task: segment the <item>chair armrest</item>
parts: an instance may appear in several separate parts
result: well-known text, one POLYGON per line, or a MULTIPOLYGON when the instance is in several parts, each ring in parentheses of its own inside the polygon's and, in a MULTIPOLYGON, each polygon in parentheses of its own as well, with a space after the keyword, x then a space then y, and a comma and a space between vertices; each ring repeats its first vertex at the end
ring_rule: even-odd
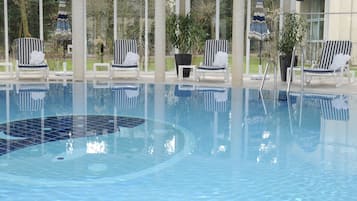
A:
POLYGON ((313 63, 311 66, 311 68, 315 68, 313 69, 318 68, 319 64, 317 63, 313 63))

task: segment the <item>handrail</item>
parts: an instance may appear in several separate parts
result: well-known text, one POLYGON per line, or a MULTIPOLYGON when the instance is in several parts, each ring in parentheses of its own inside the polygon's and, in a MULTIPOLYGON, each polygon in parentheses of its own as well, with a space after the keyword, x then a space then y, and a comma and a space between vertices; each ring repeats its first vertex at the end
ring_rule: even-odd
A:
MULTIPOLYGON (((293 69, 295 61, 295 59, 297 48, 294 46, 293 50, 292 55, 290 66, 290 69, 287 82, 288 82, 288 84, 286 92, 289 93, 290 91, 292 79, 293 73, 293 69)), ((302 46, 300 46, 301 61, 301 67, 300 65, 301 71, 301 88, 303 91, 304 79, 304 72, 303 74, 304 66, 304 50, 302 46)))
POLYGON ((276 90, 277 86, 277 68, 276 63, 272 60, 271 60, 267 62, 264 72, 263 76, 259 90, 262 91, 264 86, 268 71, 270 66, 273 65, 274 65, 274 87, 276 90))

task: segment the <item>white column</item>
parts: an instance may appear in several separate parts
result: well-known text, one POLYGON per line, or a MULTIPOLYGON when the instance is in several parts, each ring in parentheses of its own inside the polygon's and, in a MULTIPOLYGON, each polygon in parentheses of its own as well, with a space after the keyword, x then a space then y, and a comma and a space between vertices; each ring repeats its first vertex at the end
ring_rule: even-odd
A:
POLYGON ((166 41, 165 37, 166 29, 165 8, 165 4, 166 4, 165 0, 155 0, 155 41, 154 45, 155 49, 155 81, 158 82, 164 82, 165 80, 165 65, 166 67, 165 58, 166 54, 165 53, 166 41))
POLYGON ((354 17, 352 17, 356 14, 354 13, 353 12, 354 6, 353 2, 355 1, 351 0, 350 5, 350 31, 349 40, 353 41, 353 25, 354 17))
POLYGON ((297 12, 296 11, 296 0, 290 0, 290 11, 293 13, 297 12))
POLYGON ((7 0, 4 0, 4 34, 5 38, 4 36, 5 48, 5 61, 8 62, 9 62, 9 47, 8 30, 8 9, 7 0))
POLYGON ((245 4, 245 0, 234 0, 233 3, 232 36, 232 86, 242 86, 243 82, 243 65, 244 53, 243 55, 244 49, 243 51, 244 43, 244 21, 245 17, 244 12, 245 4))
POLYGON ((216 0, 216 9, 215 24, 215 39, 218 40, 219 38, 220 22, 220 0, 216 0))
POLYGON ((149 57, 148 52, 148 39, 149 41, 148 34, 148 29, 149 31, 148 22, 148 5, 149 7, 148 2, 148 0, 145 0, 145 20, 144 20, 145 22, 144 39, 145 37, 144 42, 144 64, 145 72, 149 71, 148 70, 148 58, 149 60, 148 55, 149 57))
POLYGON ((247 0, 247 12, 246 29, 246 72, 244 73, 249 74, 250 68, 250 38, 249 40, 248 35, 250 31, 251 15, 251 0, 247 0))
POLYGON ((44 36, 43 23, 43 0, 39 0, 39 17, 40 33, 40 39, 43 40, 44 40, 44 36))
POLYGON ((182 0, 175 0, 175 14, 178 15, 180 14, 180 1, 182 0))
POLYGON ((279 10, 280 14, 279 15, 279 32, 280 32, 282 31, 284 16, 283 17, 284 11, 284 0, 280 0, 280 6, 279 10))
POLYGON ((328 40, 329 36, 328 34, 329 30, 330 20, 330 0, 325 0, 324 11, 325 9, 324 20, 324 27, 323 34, 324 32, 323 40, 328 40))
POLYGON ((191 9, 191 0, 186 0, 185 3, 185 14, 188 15, 186 14, 190 13, 191 9))
POLYGON ((113 26, 114 41, 118 40, 117 39, 117 0, 114 0, 113 6, 114 6, 113 10, 114 10, 113 20, 114 26, 113 24, 114 28, 113 26))
POLYGON ((73 48, 72 57, 73 75, 73 79, 76 80, 84 80, 85 76, 86 62, 86 22, 85 24, 86 18, 86 0, 74 0, 76 1, 72 1, 72 40, 73 48))

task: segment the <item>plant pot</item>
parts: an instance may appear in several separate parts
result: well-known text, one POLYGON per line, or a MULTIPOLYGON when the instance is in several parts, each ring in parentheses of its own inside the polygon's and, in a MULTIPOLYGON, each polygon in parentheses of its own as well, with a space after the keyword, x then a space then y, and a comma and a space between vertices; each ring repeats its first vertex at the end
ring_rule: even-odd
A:
MULTIPOLYGON (((192 55, 190 54, 175 54, 175 60, 177 76, 178 76, 178 66, 181 65, 191 65, 192 57, 192 55)), ((184 68, 183 71, 183 77, 189 77, 190 73, 190 69, 188 68, 184 68)))
MULTIPOLYGON (((279 56, 280 62, 280 68, 281 80, 285 82, 286 82, 287 76, 287 68, 289 68, 291 64, 291 59, 292 55, 291 54, 289 55, 283 55, 279 56)), ((292 66, 297 66, 297 61, 298 57, 296 56, 295 55, 294 65, 292 66)), ((292 82, 292 77, 291 80, 292 82)))

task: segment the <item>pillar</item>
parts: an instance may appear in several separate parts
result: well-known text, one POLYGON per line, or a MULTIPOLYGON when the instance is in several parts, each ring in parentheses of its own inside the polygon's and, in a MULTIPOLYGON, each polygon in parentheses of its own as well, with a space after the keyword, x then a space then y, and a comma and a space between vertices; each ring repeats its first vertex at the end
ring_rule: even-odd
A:
POLYGON ((232 86, 242 86, 243 84, 243 64, 244 54, 244 26, 245 14, 244 10, 245 6, 245 0, 237 0, 233 1, 233 17, 232 22, 233 20, 232 29, 232 86))
POLYGON ((76 1, 72 1, 72 43, 73 47, 72 52, 73 79, 79 81, 80 81, 84 80, 85 76, 86 62, 86 0, 74 0, 76 1))
POLYGON ((154 44, 155 50, 155 82, 164 82, 165 80, 165 70, 166 64, 165 60, 166 54, 165 52, 166 48, 166 37, 165 39, 166 28, 165 5, 167 3, 163 0, 155 0, 155 40, 154 44))

